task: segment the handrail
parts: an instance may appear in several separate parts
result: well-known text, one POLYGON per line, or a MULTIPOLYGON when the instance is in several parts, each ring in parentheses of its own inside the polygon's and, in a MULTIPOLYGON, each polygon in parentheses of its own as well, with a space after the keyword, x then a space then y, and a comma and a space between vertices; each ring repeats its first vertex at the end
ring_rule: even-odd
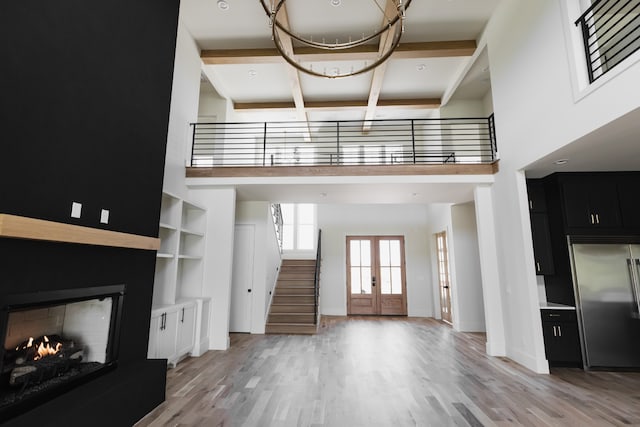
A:
POLYGON ((314 324, 317 325, 319 316, 318 317, 319 307, 319 283, 320 275, 321 253, 321 241, 322 231, 319 229, 318 234, 316 260, 314 280, 314 300, 315 304, 314 311, 314 324))
POLYGON ((282 253, 283 249, 283 241, 282 237, 283 227, 283 219, 281 205, 279 204, 271 204, 271 210, 277 239, 280 252, 282 253))
POLYGON ((634 0, 597 0, 575 21, 575 25, 581 28, 589 82, 592 83, 640 49, 640 1, 634 0))
POLYGON ((493 115, 486 117, 416 119, 372 120, 370 130, 363 132, 363 121, 253 122, 193 123, 191 167, 241 167, 316 166, 424 164, 443 164, 448 163, 481 164, 495 163, 497 156, 493 115))

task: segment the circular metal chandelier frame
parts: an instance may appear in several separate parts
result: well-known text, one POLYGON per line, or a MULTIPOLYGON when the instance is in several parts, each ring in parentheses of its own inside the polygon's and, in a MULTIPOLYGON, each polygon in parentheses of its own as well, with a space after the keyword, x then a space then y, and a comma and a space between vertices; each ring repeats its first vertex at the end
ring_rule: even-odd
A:
POLYGON ((278 20, 278 15, 287 0, 280 0, 271 11, 263 0, 259 0, 269 18, 272 29, 272 36, 276 48, 285 61, 298 70, 314 76, 328 78, 340 78, 353 76, 365 73, 372 70, 380 65, 390 57, 399 44, 404 30, 403 23, 405 11, 412 1, 408 0, 403 4, 402 0, 397 0, 397 12, 380 30, 356 40, 342 43, 330 43, 314 41, 294 33, 278 20), (323 50, 334 51, 353 48, 364 44, 379 37, 388 32, 393 31, 392 42, 382 55, 370 64, 365 63, 363 67, 351 72, 330 74, 317 72, 310 68, 305 67, 296 60, 293 52, 287 52, 283 45, 278 29, 296 41, 307 46, 323 50))

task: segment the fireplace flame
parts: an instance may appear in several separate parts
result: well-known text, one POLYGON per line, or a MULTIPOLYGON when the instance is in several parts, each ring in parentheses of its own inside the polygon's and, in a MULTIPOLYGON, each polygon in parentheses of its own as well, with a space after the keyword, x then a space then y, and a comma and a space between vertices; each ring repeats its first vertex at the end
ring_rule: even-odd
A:
POLYGON ((37 350, 37 354, 34 358, 34 360, 39 360, 47 356, 54 355, 58 353, 62 347, 62 344, 58 342, 53 348, 47 336, 44 336, 44 340, 40 342, 37 350))

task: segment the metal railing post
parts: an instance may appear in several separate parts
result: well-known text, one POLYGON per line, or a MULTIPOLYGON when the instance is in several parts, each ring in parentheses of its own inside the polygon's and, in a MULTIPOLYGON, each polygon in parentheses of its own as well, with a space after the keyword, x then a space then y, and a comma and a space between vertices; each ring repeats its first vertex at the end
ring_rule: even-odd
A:
POLYGON ((339 165, 340 163, 340 123, 338 120, 336 123, 336 157, 337 155, 336 164, 339 165))
POLYGON ((263 143, 263 160, 262 165, 265 166, 266 164, 266 154, 267 134, 267 122, 264 123, 263 143))
POLYGON ((412 144, 413 164, 417 163, 416 162, 416 158, 415 139, 415 134, 414 121, 412 118, 411 123, 411 132, 412 144))
POLYGON ((193 127, 192 134, 192 142, 191 151, 190 166, 193 166, 194 162, 195 145, 196 125, 198 124, 194 123, 191 123, 192 127, 193 127))

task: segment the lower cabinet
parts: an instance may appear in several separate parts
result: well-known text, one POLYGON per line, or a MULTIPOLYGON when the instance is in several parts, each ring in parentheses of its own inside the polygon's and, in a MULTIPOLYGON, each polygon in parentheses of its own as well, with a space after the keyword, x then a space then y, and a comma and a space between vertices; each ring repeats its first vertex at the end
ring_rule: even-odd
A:
POLYGON ((167 359, 169 366, 175 367, 179 360, 191 352, 194 348, 196 327, 196 309, 197 305, 195 301, 190 301, 182 303, 157 308, 152 311, 150 326, 150 332, 148 353, 148 357, 152 359, 167 359))
POLYGON ((545 353, 550 365, 573 365, 578 366, 582 364, 582 356, 576 314, 575 310, 565 310, 543 309, 541 312, 545 349, 545 353))

